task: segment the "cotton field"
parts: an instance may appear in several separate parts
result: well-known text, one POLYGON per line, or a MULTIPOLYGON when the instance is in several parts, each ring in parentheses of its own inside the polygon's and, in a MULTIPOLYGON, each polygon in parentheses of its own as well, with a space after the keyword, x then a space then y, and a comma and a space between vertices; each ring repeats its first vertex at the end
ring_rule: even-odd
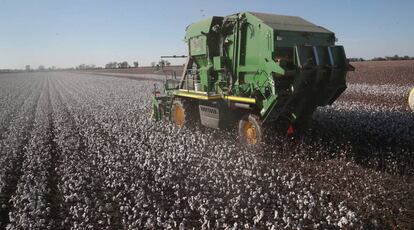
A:
POLYGON ((266 138, 266 144, 260 149, 243 148, 237 140, 236 131, 207 129, 199 126, 180 129, 166 121, 155 122, 149 117, 151 93, 155 84, 161 85, 159 76, 148 76, 140 80, 81 73, 57 72, 0 74, 0 228, 15 229, 339 229, 409 229, 414 227, 414 188, 413 184, 414 166, 414 113, 410 112, 406 104, 408 92, 414 85, 414 74, 400 73, 403 79, 412 79, 411 83, 385 82, 362 81, 361 73, 369 77, 373 69, 363 66, 340 99, 331 106, 320 109, 314 114, 310 129, 304 135, 293 138, 277 134, 266 138))

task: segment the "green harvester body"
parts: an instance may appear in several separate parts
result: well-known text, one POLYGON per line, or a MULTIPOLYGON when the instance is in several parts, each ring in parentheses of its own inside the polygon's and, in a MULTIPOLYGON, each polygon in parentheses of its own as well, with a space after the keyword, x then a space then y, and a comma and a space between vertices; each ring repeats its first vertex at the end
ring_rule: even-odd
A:
POLYGON ((234 14, 226 17, 214 17, 189 25, 186 30, 185 40, 188 45, 188 58, 181 79, 170 79, 166 81, 164 96, 156 95, 153 99, 154 118, 158 119, 171 116, 171 105, 175 99, 179 98, 194 104, 198 109, 202 125, 217 128, 230 124, 233 119, 237 120, 247 113, 256 114, 263 124, 281 121, 287 121, 294 124, 300 121, 309 120, 317 107, 332 104, 346 88, 346 73, 354 68, 347 61, 343 46, 335 45, 336 38, 333 32, 297 17, 260 13, 246 12, 234 14))

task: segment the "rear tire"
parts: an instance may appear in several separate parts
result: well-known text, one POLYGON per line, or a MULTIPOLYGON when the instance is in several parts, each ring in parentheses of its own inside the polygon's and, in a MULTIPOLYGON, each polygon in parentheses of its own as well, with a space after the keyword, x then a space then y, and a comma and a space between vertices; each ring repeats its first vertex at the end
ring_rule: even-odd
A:
POLYGON ((262 123, 259 116, 258 116, 254 114, 247 114, 239 121, 238 132, 240 140, 241 143, 251 147, 257 147, 261 145, 264 137, 262 123))
POLYGON ((171 118, 172 122, 180 128, 184 127, 184 126, 188 127, 193 124, 198 120, 199 120, 199 115, 197 109, 196 111, 197 106, 196 106, 195 102, 181 99, 174 99, 171 110, 171 118))

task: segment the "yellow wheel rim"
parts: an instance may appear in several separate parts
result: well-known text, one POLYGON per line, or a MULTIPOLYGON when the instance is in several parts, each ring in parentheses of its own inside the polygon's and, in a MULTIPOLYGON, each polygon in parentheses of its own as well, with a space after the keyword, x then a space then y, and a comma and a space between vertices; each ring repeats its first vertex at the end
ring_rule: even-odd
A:
POLYGON ((244 125, 243 126, 243 131, 245 139, 248 144, 253 145, 257 143, 257 135, 256 128, 250 121, 246 121, 244 125))
POLYGON ((175 106, 175 108, 173 114, 174 123, 181 128, 182 127, 184 126, 185 118, 185 116, 183 108, 179 106, 175 106))
POLYGON ((411 110, 414 111, 414 88, 412 88, 409 95, 408 99, 408 103, 411 110))

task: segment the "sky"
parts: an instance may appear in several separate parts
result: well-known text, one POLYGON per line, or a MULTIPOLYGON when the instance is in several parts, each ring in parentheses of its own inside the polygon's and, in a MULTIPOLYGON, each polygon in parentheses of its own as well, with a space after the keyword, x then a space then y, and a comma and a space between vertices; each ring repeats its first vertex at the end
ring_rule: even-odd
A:
POLYGON ((338 44, 344 45, 348 57, 357 57, 370 58, 379 56, 404 55, 414 56, 414 0, 343 0, 339 1, 327 0, 221 0, 143 1, 117 0, 0 0, 0 69, 20 69, 28 65, 35 69, 40 65, 66 68, 84 64, 102 66, 111 61, 127 61, 131 64, 136 60, 142 65, 148 65, 153 61, 159 60, 161 55, 187 54, 187 47, 183 40, 187 25, 210 16, 224 16, 238 12, 250 11, 299 16, 313 23, 324 27, 336 33, 338 44))

